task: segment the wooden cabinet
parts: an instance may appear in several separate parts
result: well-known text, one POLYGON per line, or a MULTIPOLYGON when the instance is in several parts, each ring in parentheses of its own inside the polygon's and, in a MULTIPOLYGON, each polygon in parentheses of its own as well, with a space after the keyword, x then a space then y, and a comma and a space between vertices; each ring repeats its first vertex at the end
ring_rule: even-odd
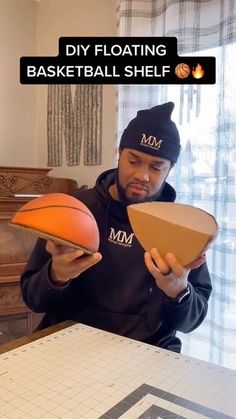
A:
POLYGON ((22 299, 19 283, 20 275, 30 254, 36 240, 34 236, 27 231, 19 230, 9 225, 9 221, 17 210, 29 200, 29 198, 23 198, 5 197, 0 199, 0 342, 1 344, 21 336, 31 334, 33 327, 33 314, 25 305, 22 299))
POLYGON ((36 240, 35 236, 31 233, 9 225, 9 221, 17 210, 32 198, 31 194, 42 194, 56 192, 72 193, 77 187, 77 181, 70 179, 54 178, 47 175, 50 169, 20 168, 0 167, 0 344, 4 343, 14 338, 29 335, 37 324, 41 316, 32 313, 28 307, 24 304, 21 294, 20 287, 20 276, 24 268, 36 240))

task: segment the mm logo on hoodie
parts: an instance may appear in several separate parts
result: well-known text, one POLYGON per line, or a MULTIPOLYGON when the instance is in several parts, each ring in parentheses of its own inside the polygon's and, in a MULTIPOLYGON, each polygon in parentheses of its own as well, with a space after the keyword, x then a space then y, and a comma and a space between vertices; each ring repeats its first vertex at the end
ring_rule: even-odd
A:
POLYGON ((134 233, 131 233, 129 236, 126 231, 119 230, 116 232, 114 228, 110 228, 110 234, 108 240, 109 241, 114 244, 116 244, 127 247, 131 247, 134 235, 134 233))
POLYGON ((142 134, 142 139, 141 137, 140 145, 151 148, 156 150, 160 150, 163 140, 161 139, 157 139, 156 137, 152 136, 147 137, 146 134, 142 134))

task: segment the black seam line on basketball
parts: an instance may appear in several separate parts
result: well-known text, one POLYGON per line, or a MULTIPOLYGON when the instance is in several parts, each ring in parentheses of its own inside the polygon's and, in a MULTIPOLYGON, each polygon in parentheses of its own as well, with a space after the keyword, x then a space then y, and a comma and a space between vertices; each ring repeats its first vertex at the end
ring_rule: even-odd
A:
POLYGON ((89 214, 86 210, 80 209, 76 207, 61 205, 52 205, 48 206, 40 207, 28 209, 21 209, 17 212, 23 213, 24 212, 30 212, 43 209, 54 208, 67 208, 76 210, 84 213, 90 217, 93 221, 95 221, 94 217, 89 214))

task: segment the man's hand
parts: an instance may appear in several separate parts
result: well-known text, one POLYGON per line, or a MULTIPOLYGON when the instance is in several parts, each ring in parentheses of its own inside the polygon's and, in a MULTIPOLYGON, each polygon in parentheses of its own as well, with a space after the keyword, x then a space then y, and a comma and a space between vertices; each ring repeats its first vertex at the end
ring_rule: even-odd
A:
POLYGON ((86 270, 101 260, 102 256, 99 252, 89 255, 85 256, 83 251, 64 246, 57 244, 51 240, 48 240, 46 246, 47 252, 51 254, 52 258, 51 269, 50 274, 52 282, 57 285, 65 285, 69 280, 79 276, 82 272, 86 270))
POLYGON ((201 256, 193 262, 184 267, 179 263, 174 254, 170 253, 167 254, 165 260, 161 257, 157 249, 153 248, 150 253, 146 252, 145 253, 144 257, 147 268, 154 278, 158 287, 169 297, 174 298, 178 296, 180 292, 187 288, 188 278, 189 273, 191 269, 197 268, 203 264, 206 261, 205 256, 201 256))

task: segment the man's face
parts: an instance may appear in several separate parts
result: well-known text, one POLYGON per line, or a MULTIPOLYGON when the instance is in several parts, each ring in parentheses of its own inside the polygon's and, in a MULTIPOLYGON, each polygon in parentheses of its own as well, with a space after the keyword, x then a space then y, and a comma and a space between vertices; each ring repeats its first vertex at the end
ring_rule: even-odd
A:
POLYGON ((152 156, 142 152, 127 148, 125 148, 119 152, 118 173, 116 184, 120 200, 127 204, 138 203, 148 201, 152 201, 160 192, 163 184, 172 166, 170 161, 166 159, 152 156))

